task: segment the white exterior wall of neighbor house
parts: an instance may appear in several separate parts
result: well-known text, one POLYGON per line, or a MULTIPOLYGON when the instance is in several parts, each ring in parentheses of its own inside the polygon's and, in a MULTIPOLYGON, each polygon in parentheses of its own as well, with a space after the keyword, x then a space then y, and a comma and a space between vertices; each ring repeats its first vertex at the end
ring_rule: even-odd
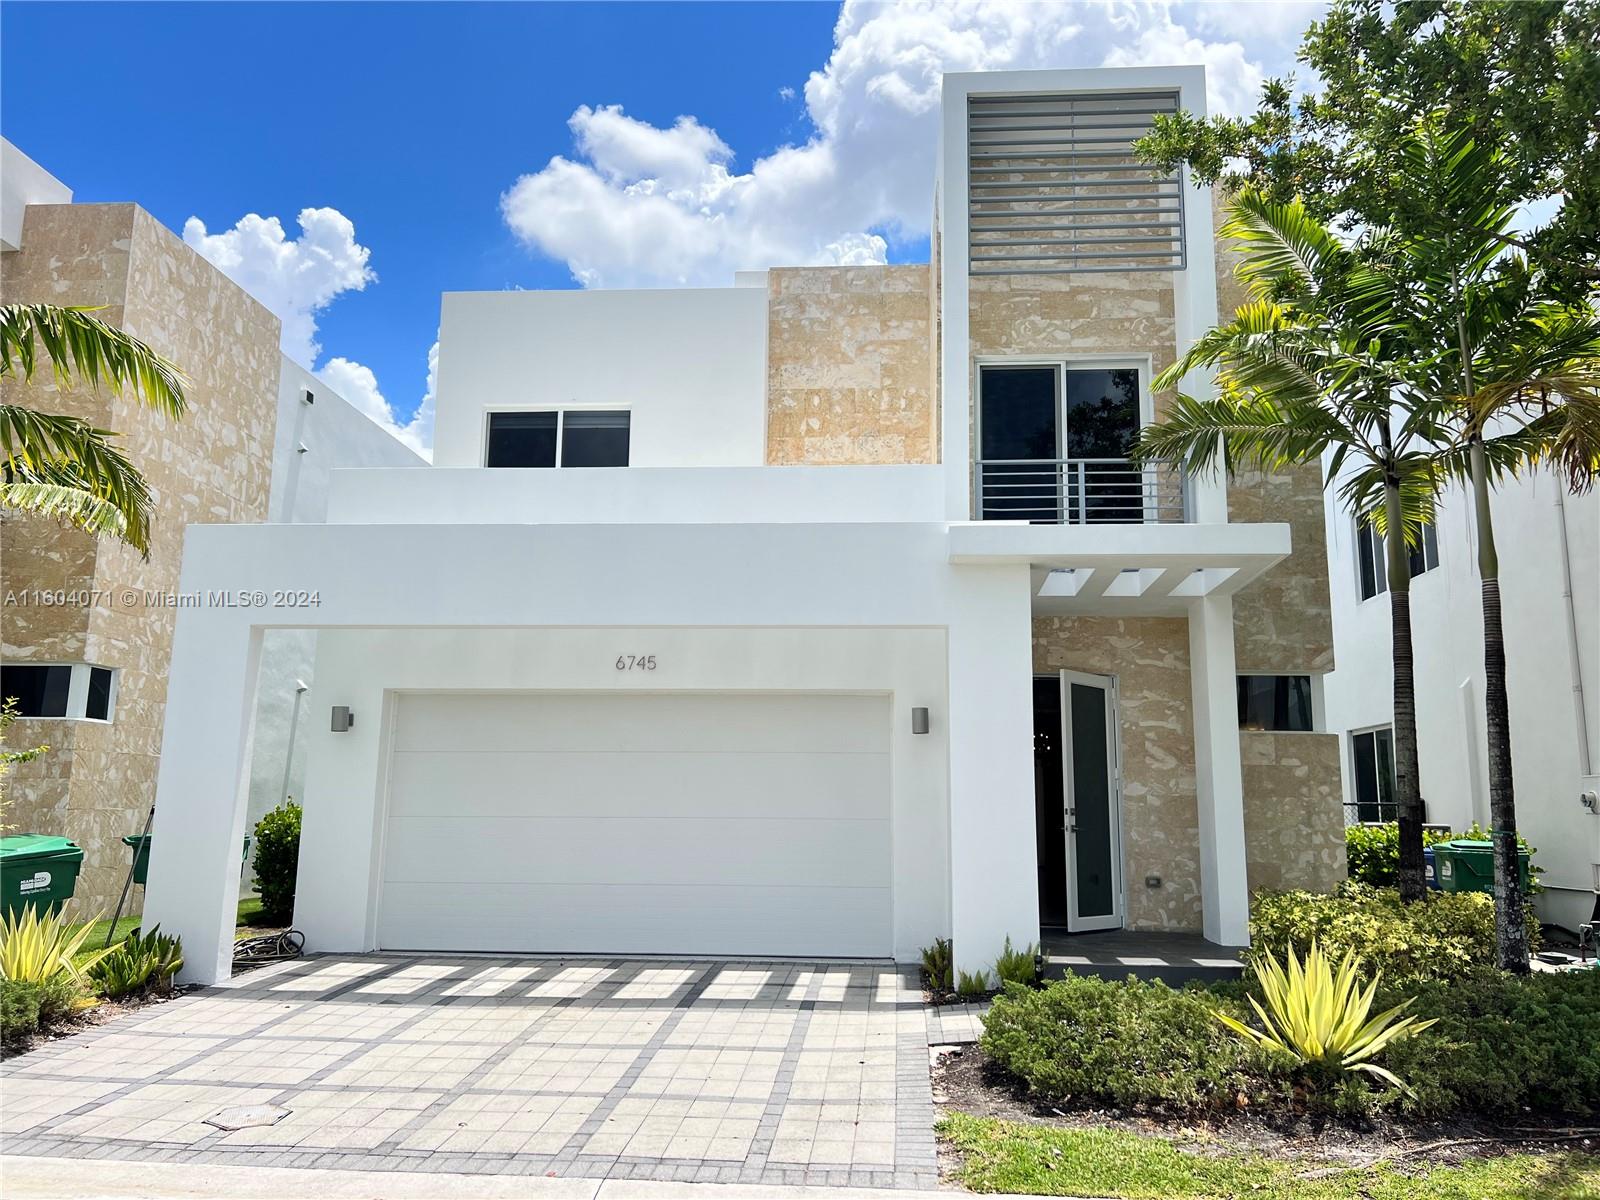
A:
MULTIPOLYGON (((327 511, 330 483, 336 468, 425 468, 425 461, 299 365, 281 355, 268 520, 278 523, 323 521, 327 511), (311 404, 304 402, 308 390, 315 397, 311 404)), ((315 649, 315 633, 303 630, 275 630, 265 636, 258 685, 247 828, 287 796, 302 797, 306 758, 299 748, 306 714, 305 704, 295 705, 299 684, 311 681, 315 649)))
MULTIPOLYGON (((1581 805, 1580 795, 1600 782, 1600 557, 1600 496, 1564 496, 1556 478, 1542 472, 1496 490, 1494 506, 1506 647, 1515 792, 1519 829, 1536 848, 1546 892, 1538 903, 1544 919, 1570 928, 1589 918, 1600 881, 1600 816, 1581 805), (1569 611, 1564 577, 1558 497, 1565 511, 1572 605, 1569 611), (1587 760, 1579 730, 1579 684, 1586 713, 1587 760), (1577 653, 1570 651, 1570 618, 1575 618, 1577 653)), ((1437 526, 1440 566, 1413 578, 1411 591, 1421 788, 1430 821, 1460 828, 1474 821, 1489 825, 1481 608, 1470 496, 1454 487, 1444 497, 1437 526)), ((1337 667, 1324 681, 1328 726, 1342 736, 1346 803, 1354 802, 1351 732, 1393 724, 1391 626, 1388 592, 1363 601, 1358 590, 1355 526, 1330 493, 1327 505, 1329 557, 1337 667)))
POLYGON ((7 140, 0 137, 0 250, 15 250, 21 247, 25 208, 31 204, 69 204, 72 197, 72 190, 7 140))
POLYGON ((765 460, 766 292, 759 288, 674 289, 670 303, 662 303, 660 291, 602 291, 447 293, 442 302, 434 466, 482 468, 486 441, 486 413, 498 410, 584 408, 630 410, 630 466, 760 466, 765 460))

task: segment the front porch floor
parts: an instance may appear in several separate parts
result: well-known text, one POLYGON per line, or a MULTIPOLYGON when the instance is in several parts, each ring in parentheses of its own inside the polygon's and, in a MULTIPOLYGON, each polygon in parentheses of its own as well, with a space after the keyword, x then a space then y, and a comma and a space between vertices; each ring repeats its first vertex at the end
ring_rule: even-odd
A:
POLYGON ((1059 978, 1069 972, 1120 981, 1130 975, 1142 980, 1160 980, 1174 987, 1192 981, 1208 982, 1241 978, 1243 973, 1242 948, 1226 947, 1208 941, 1198 934, 1124 930, 1072 933, 1057 927, 1045 927, 1041 932, 1041 947, 1045 960, 1043 972, 1046 978, 1059 978))

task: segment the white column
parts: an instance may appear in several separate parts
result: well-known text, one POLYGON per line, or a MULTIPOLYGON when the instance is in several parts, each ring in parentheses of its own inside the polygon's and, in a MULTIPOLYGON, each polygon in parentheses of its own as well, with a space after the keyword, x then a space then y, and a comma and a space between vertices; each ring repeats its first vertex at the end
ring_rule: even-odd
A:
POLYGON ((185 963, 179 979, 208 985, 230 978, 247 802, 256 680, 263 633, 239 622, 235 614, 186 608, 178 612, 169 675, 149 874, 142 928, 161 926, 162 932, 182 938, 185 963))
POLYGON ((1236 671, 1231 598, 1224 596, 1194 600, 1188 612, 1204 932, 1208 941, 1238 947, 1249 943, 1249 913, 1243 814, 1242 777, 1237 716, 1236 671))
POLYGON ((949 629, 949 693, 951 934, 957 969, 990 971, 1007 935, 1018 948, 1039 937, 1033 748, 1031 599, 1027 564, 957 568, 955 611, 949 629))

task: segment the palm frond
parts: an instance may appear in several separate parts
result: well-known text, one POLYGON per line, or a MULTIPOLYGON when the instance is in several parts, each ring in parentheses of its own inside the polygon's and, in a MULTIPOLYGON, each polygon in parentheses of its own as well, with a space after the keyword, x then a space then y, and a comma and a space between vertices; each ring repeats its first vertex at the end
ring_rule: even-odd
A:
POLYGON ((129 391, 152 408, 172 418, 181 417, 187 406, 185 391, 188 382, 179 368, 143 341, 96 318, 92 307, 40 304, 0 304, 0 375, 19 371, 23 379, 31 379, 37 367, 37 353, 41 348, 50 359, 57 383, 64 388, 76 381, 96 388, 104 384, 117 393, 129 391))
POLYGON ((1326 226, 1315 220, 1298 198, 1287 203, 1274 203, 1252 189, 1243 189, 1229 201, 1228 216, 1220 232, 1244 252, 1235 272, 1259 300, 1285 288, 1314 295, 1343 262, 1349 252, 1326 226))
POLYGON ((117 435, 72 416, 44 413, 15 405, 0 405, 0 483, 6 487, 6 506, 59 517, 90 532, 113 534, 148 557, 153 500, 145 478, 112 441, 117 435), (69 492, 81 493, 118 511, 121 520, 110 519, 100 505, 70 498, 69 492))

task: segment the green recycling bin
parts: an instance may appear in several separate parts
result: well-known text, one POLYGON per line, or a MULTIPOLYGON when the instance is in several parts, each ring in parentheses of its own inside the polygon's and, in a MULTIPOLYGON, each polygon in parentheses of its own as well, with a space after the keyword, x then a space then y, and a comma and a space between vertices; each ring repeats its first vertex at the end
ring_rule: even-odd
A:
POLYGON ((83 850, 70 840, 58 836, 27 834, 0 838, 0 910, 9 915, 20 913, 24 907, 32 907, 41 913, 56 914, 73 895, 84 856, 83 850))
MULTIPOLYGON (((1494 865, 1493 842, 1465 838, 1436 843, 1432 846, 1439 889, 1445 892, 1473 892, 1494 893, 1494 865)), ((1519 870, 1520 888, 1526 895, 1530 886, 1530 856, 1526 850, 1519 850, 1519 870)))
MULTIPOLYGON (((151 835, 140 834, 124 836, 122 842, 132 848, 134 852, 133 881, 142 886, 146 885, 148 872, 151 835)), ((248 860, 252 837, 244 837, 242 862, 248 860)))

